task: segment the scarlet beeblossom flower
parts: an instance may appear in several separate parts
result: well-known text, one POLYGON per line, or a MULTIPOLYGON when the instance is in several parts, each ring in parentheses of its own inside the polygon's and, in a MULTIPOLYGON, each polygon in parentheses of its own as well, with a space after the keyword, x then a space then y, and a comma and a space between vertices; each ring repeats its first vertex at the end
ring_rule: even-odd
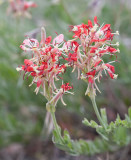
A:
POLYGON ((66 42, 63 46, 63 48, 65 52, 65 60, 68 61, 68 65, 73 67, 73 72, 76 68, 78 71, 78 79, 82 79, 87 82, 88 82, 88 86, 85 94, 91 95, 90 94, 92 91, 94 95, 95 93, 96 95, 96 88, 100 93, 100 91, 97 86, 96 81, 96 79, 99 83, 102 76, 102 72, 104 71, 106 75, 108 73, 111 78, 114 79, 118 77, 115 73, 115 69, 113 65, 110 64, 116 61, 112 61, 107 63, 104 62, 103 57, 106 55, 112 56, 115 55, 116 57, 116 53, 120 50, 113 47, 115 46, 119 46, 119 45, 118 41, 116 44, 112 44, 112 40, 113 40, 115 34, 119 36, 119 32, 117 31, 114 33, 112 33, 111 26, 110 24, 103 24, 100 26, 98 22, 96 15, 94 18, 94 25, 91 20, 88 20, 88 24, 82 24, 74 26, 70 26, 70 30, 68 30, 74 32, 73 39, 66 42))
POLYGON ((58 92, 55 93, 55 96, 51 99, 52 100, 48 102, 46 106, 48 110, 48 105, 50 109, 50 104, 51 106, 53 104, 55 107, 59 99, 61 99, 61 102, 64 104, 62 105, 66 105, 66 104, 63 100, 63 94, 68 93, 72 94, 74 93, 68 91, 74 88, 72 87, 74 86, 69 86, 69 83, 64 83, 66 84, 62 84, 60 89, 56 91, 58 92))
POLYGON ((55 37, 52 42, 52 37, 50 36, 46 38, 46 33, 44 28, 42 28, 41 31, 41 40, 40 44, 36 39, 29 38, 25 39, 21 45, 20 46, 22 50, 28 54, 31 58, 29 59, 25 59, 24 61, 24 65, 19 65, 21 66, 17 67, 17 71, 22 71, 24 72, 24 76, 27 75, 33 77, 33 80, 30 86, 35 83, 37 87, 36 88, 35 90, 36 94, 39 92, 40 88, 43 90, 42 94, 47 98, 48 102, 48 104, 56 105, 57 102, 60 98, 62 102, 65 106, 65 104, 62 98, 63 94, 68 92, 68 90, 72 89, 72 86, 69 86, 69 83, 63 84, 60 88, 60 89, 56 87, 55 82, 62 79, 61 75, 65 72, 66 68, 66 64, 61 63, 61 59, 63 59, 62 53, 63 49, 61 47, 64 42, 64 36, 65 35, 61 34, 55 37))
POLYGON ((29 18, 31 18, 31 16, 29 12, 28 13, 29 8, 36 8, 37 6, 37 4, 35 2, 23 0, 9 0, 9 6, 7 11, 8 13, 12 13, 16 16, 25 16, 29 18))

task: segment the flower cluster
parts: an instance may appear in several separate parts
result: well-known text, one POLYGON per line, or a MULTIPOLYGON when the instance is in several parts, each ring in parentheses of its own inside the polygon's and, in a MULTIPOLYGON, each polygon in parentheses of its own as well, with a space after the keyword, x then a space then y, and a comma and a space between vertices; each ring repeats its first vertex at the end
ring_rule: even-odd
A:
POLYGON ((29 18, 31 17, 31 16, 28 11, 29 8, 33 8, 37 7, 36 3, 32 2, 33 1, 19 0, 9 0, 9 5, 8 12, 10 13, 11 12, 16 16, 25 16, 29 18))
POLYGON ((119 43, 113 44, 110 42, 112 41, 115 34, 119 35, 119 32, 113 33, 112 32, 110 24, 107 24, 100 26, 98 22, 97 17, 94 17, 94 24, 89 20, 88 19, 88 24, 82 24, 74 26, 70 26, 70 30, 74 33, 73 37, 74 39, 67 41, 64 46, 66 55, 68 56, 64 59, 67 60, 69 65, 74 67, 73 72, 77 67, 78 71, 78 79, 83 79, 88 82, 88 86, 87 90, 85 94, 91 95, 90 94, 92 90, 94 95, 96 91, 96 88, 99 92, 99 90, 96 84, 96 80, 100 81, 100 79, 102 76, 102 72, 105 71, 105 74, 109 73, 109 76, 113 79, 117 78, 117 76, 115 72, 114 66, 110 64, 116 61, 114 61, 106 63, 103 61, 103 56, 106 55, 111 55, 109 56, 116 55, 115 52, 119 52, 119 49, 114 48, 114 46, 119 46, 119 43))
POLYGON ((52 37, 50 36, 46 38, 46 33, 44 28, 42 28, 41 31, 41 40, 40 44, 36 39, 31 39, 29 38, 24 40, 20 47, 23 50, 29 54, 31 54, 32 58, 30 59, 25 59, 24 61, 24 65, 19 66, 16 71, 24 71, 24 76, 27 74, 33 77, 33 80, 30 86, 34 83, 36 83, 37 87, 35 90, 36 94, 37 94, 40 88, 40 86, 43 90, 42 94, 48 99, 49 103, 57 105, 56 104, 56 103, 61 97, 61 99, 64 105, 65 104, 62 98, 62 95, 66 92, 73 88, 68 84, 70 83, 62 84, 61 89, 57 89, 56 85, 55 84, 55 80, 63 79, 59 75, 64 73, 66 69, 66 65, 65 64, 61 64, 61 59, 63 59, 62 52, 62 47, 61 47, 64 42, 64 36, 62 33, 52 40, 52 37))
POLYGON ((107 24, 100 26, 98 22, 97 17, 94 17, 94 25, 89 19, 87 24, 83 24, 74 26, 70 26, 70 31, 74 32, 73 39, 66 41, 64 39, 64 34, 57 35, 57 37, 52 40, 52 37, 50 36, 46 38, 46 33, 44 28, 41 29, 41 42, 39 43, 36 39, 32 39, 28 38, 24 40, 21 46, 20 46, 22 50, 31 54, 32 58, 24 60, 24 64, 17 68, 18 71, 22 71, 29 76, 33 76, 33 80, 31 84, 36 83, 37 87, 35 90, 36 94, 37 94, 41 86, 43 90, 42 94, 49 100, 47 104, 52 105, 56 105, 57 101, 61 98, 62 103, 65 104, 62 98, 62 95, 67 92, 70 92, 68 91, 74 87, 68 85, 70 83, 62 84, 61 89, 57 89, 55 82, 57 80, 62 79, 61 75, 65 72, 67 67, 73 67, 73 72, 76 68, 78 71, 78 79, 82 79, 88 83, 88 86, 85 94, 90 96, 90 94, 96 95, 96 90, 100 91, 98 87, 97 88, 96 79, 99 83, 102 76, 103 70, 107 76, 107 74, 113 79, 117 78, 114 66, 110 64, 116 61, 111 61, 107 63, 104 62, 103 57, 105 54, 110 56, 115 55, 116 57, 116 52, 119 52, 119 49, 114 48, 114 46, 119 46, 119 43, 113 44, 111 43, 115 34, 119 35, 119 32, 113 33, 112 32, 110 24, 107 24))

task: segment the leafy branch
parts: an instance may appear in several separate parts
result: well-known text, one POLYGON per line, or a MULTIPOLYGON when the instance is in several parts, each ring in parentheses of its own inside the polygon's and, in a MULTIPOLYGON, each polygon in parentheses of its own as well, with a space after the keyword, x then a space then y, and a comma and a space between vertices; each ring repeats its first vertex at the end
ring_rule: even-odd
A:
POLYGON ((61 134, 61 138, 60 139, 61 129, 59 126, 57 129, 55 128, 53 132, 53 143, 60 149, 65 151, 69 154, 74 155, 72 156, 85 155, 91 155, 107 151, 113 151, 117 149, 122 146, 129 144, 131 141, 130 130, 127 130, 131 128, 131 108, 129 108, 128 113, 129 114, 125 116, 125 120, 121 120, 119 116, 117 116, 116 121, 109 124, 107 122, 107 116, 105 110, 106 109, 103 109, 101 110, 103 122, 105 123, 106 129, 102 126, 98 125, 95 121, 91 120, 90 122, 86 119, 83 120, 83 123, 88 126, 96 129, 96 130, 101 137, 97 138, 93 141, 81 140, 83 139, 77 140, 72 140, 67 130, 65 130, 63 136, 61 134), (59 133, 58 131, 59 128, 59 133))

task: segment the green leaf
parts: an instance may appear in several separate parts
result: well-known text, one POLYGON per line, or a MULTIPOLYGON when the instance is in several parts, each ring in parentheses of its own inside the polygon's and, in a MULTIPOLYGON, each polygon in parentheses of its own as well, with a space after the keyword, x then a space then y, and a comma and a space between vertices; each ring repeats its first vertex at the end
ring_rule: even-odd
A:
POLYGON ((90 123, 85 117, 84 120, 81 122, 87 126, 90 126, 90 123))
POLYGON ((95 121, 91 120, 90 123, 86 118, 81 122, 87 126, 94 128, 96 128, 100 127, 95 121))
POLYGON ((91 120, 90 122, 90 126, 93 128, 98 128, 99 126, 95 121, 91 120))
POLYGON ((109 139, 106 132, 105 133, 105 129, 101 128, 103 129, 100 128, 97 128, 96 131, 102 136, 103 140, 104 138, 107 142, 109 139))
POLYGON ((52 141, 55 143, 61 142, 59 135, 58 135, 56 130, 53 130, 53 136, 52 141))
POLYGON ((105 108, 103 108, 99 111, 101 112, 101 117, 103 121, 106 126, 108 125, 107 116, 105 108))
POLYGON ((127 144, 127 129, 123 127, 119 126, 121 127, 116 128, 114 134, 114 141, 116 141, 116 143, 123 146, 125 144, 127 144))

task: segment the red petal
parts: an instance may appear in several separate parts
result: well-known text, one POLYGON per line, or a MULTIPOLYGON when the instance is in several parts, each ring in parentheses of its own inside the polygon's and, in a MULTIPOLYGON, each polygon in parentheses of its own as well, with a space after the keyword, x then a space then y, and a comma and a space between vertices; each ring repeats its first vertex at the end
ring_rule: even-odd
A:
POLYGON ((109 70, 108 72, 109 75, 113 80, 114 78, 113 72, 112 74, 109 70))
POLYGON ((85 74, 89 75, 92 75, 94 78, 96 71, 97 70, 92 70, 94 71, 91 71, 85 74))
POLYGON ((92 47, 90 51, 90 53, 95 53, 97 48, 96 47, 92 47))
POLYGON ((31 75, 32 76, 36 76, 36 72, 32 72, 31 75))
POLYGON ((104 64, 114 73, 115 73, 115 67, 107 63, 108 64, 104 64))
POLYGON ((95 67, 99 65, 99 63, 103 60, 100 60, 96 62, 94 66, 95 67))
POLYGON ((27 72, 31 72, 34 71, 33 67, 29 67, 31 66, 27 67, 27 72))
POLYGON ((33 63, 33 62, 27 59, 24 60, 25 65, 32 65, 33 63))
POLYGON ((89 77, 88 80, 89 83, 93 83, 93 78, 91 77, 89 77))
POLYGON ((110 24, 106 24, 100 29, 103 31, 111 30, 110 29, 110 24))
POLYGON ((53 45, 58 44, 59 44, 64 41, 64 36, 65 35, 61 34, 59 35, 55 38, 53 40, 53 45))
POLYGON ((88 20, 88 26, 92 28, 93 26, 91 20, 88 20))
POLYGON ((50 35, 48 38, 47 36, 45 43, 48 44, 51 42, 52 38, 50 35))
POLYGON ((41 87, 40 86, 42 82, 43 81, 39 80, 37 82, 37 87, 41 87))
POLYGON ((73 88, 73 87, 68 85, 70 84, 68 83, 64 84, 60 87, 63 88, 64 91, 67 91, 73 88))
POLYGON ((118 51, 114 48, 112 47, 109 47, 108 50, 108 52, 115 53, 118 51))
POLYGON ((94 19, 94 24, 98 24, 97 16, 95 16, 94 19))

